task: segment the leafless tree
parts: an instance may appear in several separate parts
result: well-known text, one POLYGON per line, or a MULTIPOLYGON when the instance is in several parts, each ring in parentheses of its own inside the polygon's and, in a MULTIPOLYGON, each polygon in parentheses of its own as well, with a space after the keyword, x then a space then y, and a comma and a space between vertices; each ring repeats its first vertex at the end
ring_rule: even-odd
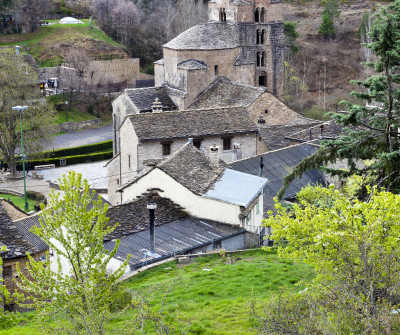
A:
POLYGON ((66 60, 70 67, 74 68, 77 72, 78 76, 83 77, 85 73, 88 69, 90 59, 82 48, 72 47, 69 51, 66 56, 66 60))
POLYGON ((52 10, 53 2, 50 0, 18 0, 14 2, 14 7, 21 18, 23 22, 27 23, 31 32, 35 31, 39 26, 39 22, 44 15, 50 12, 51 8, 52 10))
POLYGON ((122 44, 127 45, 131 44, 132 39, 135 38, 135 32, 137 32, 141 19, 141 14, 139 10, 135 4, 131 1, 123 0, 117 0, 115 4, 111 11, 112 23, 112 27, 116 34, 118 39, 122 44))

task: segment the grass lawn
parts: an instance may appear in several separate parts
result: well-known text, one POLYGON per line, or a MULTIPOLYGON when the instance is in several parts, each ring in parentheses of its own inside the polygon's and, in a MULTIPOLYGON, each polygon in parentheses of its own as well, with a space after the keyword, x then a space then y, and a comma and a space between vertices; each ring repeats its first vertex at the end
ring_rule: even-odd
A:
MULTIPOLYGON (((183 319, 192 319, 191 334, 254 334, 251 328, 249 303, 253 296, 259 299, 266 299, 281 287, 285 287, 292 291, 299 291, 305 287, 301 285, 296 285, 299 281, 312 279, 313 275, 311 268, 303 264, 295 264, 281 260, 274 252, 266 252, 262 250, 256 250, 232 254, 233 263, 228 265, 226 260, 218 255, 197 258, 187 265, 180 265, 175 262, 169 262, 141 273, 125 282, 125 287, 143 294, 152 290, 153 298, 153 306, 159 309, 165 293, 172 284, 172 286, 165 300, 164 311, 174 317, 178 308, 183 319)), ((0 335, 27 335, 36 333, 31 320, 27 320, 22 326, 0 331, 0 335)), ((134 312, 130 311, 123 319, 131 319, 134 312)), ((114 322, 109 326, 114 329, 118 329, 118 323, 114 322)))
POLYGON ((60 62, 60 56, 64 56, 65 47, 70 44, 79 47, 83 47, 86 42, 90 40, 95 44, 101 42, 115 47, 114 50, 120 50, 120 54, 124 52, 123 46, 115 41, 94 25, 88 26, 88 20, 83 20, 84 24, 75 25, 73 24, 57 24, 39 27, 35 32, 29 33, 14 34, 0 35, 0 46, 11 46, 20 45, 24 47, 24 51, 29 53, 37 60, 41 60, 43 64, 37 64, 40 66, 54 66, 54 63, 60 62))
MULTIPOLYGON (((0 198, 6 199, 6 200, 10 199, 14 204, 22 210, 25 211, 24 206, 25 208, 25 204, 24 197, 15 196, 15 195, 4 194, 0 193, 0 198)), ((27 200, 28 202, 29 208, 27 212, 34 210, 34 206, 37 202, 28 198, 27 200)), ((21 182, 22 184, 22 179, 21 182)))

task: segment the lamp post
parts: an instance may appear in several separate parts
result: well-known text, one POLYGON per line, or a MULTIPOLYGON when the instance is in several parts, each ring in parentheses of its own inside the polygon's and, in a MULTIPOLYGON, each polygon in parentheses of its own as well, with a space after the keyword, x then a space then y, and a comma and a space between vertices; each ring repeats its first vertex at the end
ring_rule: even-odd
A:
POLYGON ((67 111, 68 101, 65 101, 65 110, 66 118, 66 122, 68 122, 68 118, 67 111))
POLYGON ((24 189, 24 193, 25 207, 26 212, 29 208, 27 200, 26 186, 25 167, 25 159, 23 145, 23 140, 22 121, 22 111, 27 109, 29 107, 27 106, 15 106, 17 107, 12 107, 13 110, 15 110, 19 111, 20 115, 20 120, 21 140, 21 149, 23 165, 23 171, 24 189))

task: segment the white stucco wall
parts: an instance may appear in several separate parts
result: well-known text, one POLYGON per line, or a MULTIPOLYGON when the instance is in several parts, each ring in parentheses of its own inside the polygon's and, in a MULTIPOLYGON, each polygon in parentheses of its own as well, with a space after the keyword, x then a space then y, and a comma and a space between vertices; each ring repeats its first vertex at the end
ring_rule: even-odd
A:
POLYGON ((168 198, 181 206, 190 214, 196 217, 213 220, 229 224, 237 225, 241 225, 241 221, 238 217, 240 213, 240 206, 202 197, 190 191, 161 170, 156 168, 136 182, 135 184, 129 186, 123 190, 122 197, 123 203, 129 202, 135 199, 150 188, 159 188, 164 191, 159 193, 162 197, 168 198))

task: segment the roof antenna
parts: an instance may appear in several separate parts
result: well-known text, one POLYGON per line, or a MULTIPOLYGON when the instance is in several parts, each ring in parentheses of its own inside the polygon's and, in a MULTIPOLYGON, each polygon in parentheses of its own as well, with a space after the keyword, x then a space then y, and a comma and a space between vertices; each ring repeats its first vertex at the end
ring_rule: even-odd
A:
POLYGON ((262 177, 263 169, 264 165, 263 161, 263 157, 261 155, 260 160, 260 164, 258 176, 261 177, 262 177))

